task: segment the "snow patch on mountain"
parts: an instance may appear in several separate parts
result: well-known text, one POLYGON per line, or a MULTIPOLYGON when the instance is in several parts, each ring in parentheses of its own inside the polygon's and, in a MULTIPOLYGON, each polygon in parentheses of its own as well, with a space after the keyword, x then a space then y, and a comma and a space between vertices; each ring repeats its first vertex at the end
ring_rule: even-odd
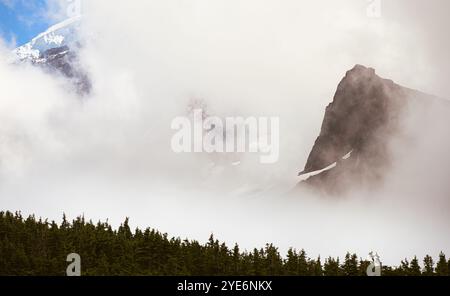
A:
POLYGON ((52 26, 44 32, 38 35, 29 42, 15 49, 13 52, 19 60, 24 60, 37 61, 42 55, 42 54, 51 49, 66 46, 70 47, 72 45, 77 42, 77 34, 82 16, 77 16, 72 18, 71 18, 52 26))

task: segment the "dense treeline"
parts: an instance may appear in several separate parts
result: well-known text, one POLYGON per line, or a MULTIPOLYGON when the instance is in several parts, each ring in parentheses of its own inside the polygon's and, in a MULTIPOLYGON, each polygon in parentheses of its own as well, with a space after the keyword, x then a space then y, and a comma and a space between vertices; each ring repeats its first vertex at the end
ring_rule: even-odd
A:
MULTIPOLYGON (((208 242, 203 245, 196 241, 182 240, 178 238, 170 238, 166 235, 151 229, 131 231, 127 219, 116 231, 107 223, 97 223, 87 222, 82 216, 69 223, 64 215, 61 225, 51 222, 35 219, 34 215, 25 219, 20 213, 0 212, 0 275, 65 275, 67 265, 66 258, 69 253, 79 253, 82 259, 82 275, 269 275, 364 276, 369 262, 359 258, 354 254, 347 254, 342 260, 338 258, 309 258, 304 250, 298 251, 291 248, 283 259, 277 248, 270 244, 261 249, 255 249, 251 252, 239 250, 238 244, 231 249, 211 236, 208 242)), ((383 275, 449 275, 450 263, 442 252, 435 264, 431 256, 426 256, 421 265, 417 258, 402 261, 398 267, 383 267, 383 275)))

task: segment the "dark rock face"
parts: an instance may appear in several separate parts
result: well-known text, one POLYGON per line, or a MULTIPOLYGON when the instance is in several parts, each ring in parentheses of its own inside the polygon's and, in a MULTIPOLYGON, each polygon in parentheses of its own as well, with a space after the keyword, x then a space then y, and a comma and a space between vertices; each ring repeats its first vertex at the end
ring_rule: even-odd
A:
POLYGON ((46 51, 40 55, 39 59, 32 61, 33 64, 43 67, 46 70, 51 73, 56 72, 57 74, 61 74, 70 80, 70 81, 74 86, 76 92, 80 95, 86 95, 90 93, 92 86, 89 78, 85 72, 81 68, 78 61, 77 55, 70 48, 66 46, 61 46, 63 47, 53 48, 46 51))
POLYGON ((410 104, 417 100, 427 99, 434 100, 435 98, 410 89, 402 87, 389 80, 383 79, 376 75, 373 69, 358 65, 348 71, 338 87, 332 103, 327 107, 320 134, 315 143, 309 156, 304 170, 299 175, 307 174, 325 169, 335 164, 332 168, 312 176, 300 184, 313 187, 328 194, 338 194, 356 186, 376 186, 383 181, 383 177, 391 162, 391 155, 389 149, 390 140, 398 134, 402 116, 410 104))

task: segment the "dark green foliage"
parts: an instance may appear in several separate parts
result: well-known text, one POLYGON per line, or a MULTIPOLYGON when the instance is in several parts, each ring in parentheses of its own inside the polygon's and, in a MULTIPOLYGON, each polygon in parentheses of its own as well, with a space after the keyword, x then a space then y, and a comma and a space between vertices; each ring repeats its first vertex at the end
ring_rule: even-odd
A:
POLYGON ((337 276, 342 275, 341 268, 340 270, 339 258, 335 259, 331 257, 330 257, 325 261, 324 268, 324 275, 327 276, 337 276))
POLYGON ((418 259, 416 258, 418 257, 414 257, 410 264, 409 273, 412 276, 420 276, 421 274, 421 272, 418 259))
POLYGON ((434 274, 434 262, 431 256, 427 255, 426 256, 423 261, 424 263, 424 267, 423 272, 422 274, 426 276, 433 276, 434 274))
MULTIPOLYGON (((439 260, 437 263, 436 270, 435 270, 437 275, 441 276, 445 276, 450 275, 449 272, 449 265, 446 259, 446 257, 444 253, 442 251, 439 256, 439 260)), ((450 261, 449 262, 450 264, 450 261)))
POLYGON ((360 259, 359 265, 358 268, 358 275, 361 276, 365 276, 367 274, 367 270, 371 262, 366 260, 360 259))
POLYGON ((343 275, 348 276, 357 276, 358 274, 358 262, 357 255, 355 254, 351 255, 350 253, 347 253, 345 259, 343 266, 342 264, 343 275))
POLYGON ((410 266, 410 264, 406 258, 404 261, 401 261, 401 266, 400 264, 399 271, 404 275, 410 275, 411 271, 410 266))
MULTIPOLYGON (((82 275, 246 275, 333 276, 364 276, 370 262, 361 260, 354 254, 348 253, 342 263, 337 259, 329 257, 322 262, 321 258, 314 259, 308 258, 305 250, 290 249, 284 259, 274 245, 268 244, 263 249, 255 249, 251 252, 241 251, 237 243, 232 250, 211 236, 206 244, 177 238, 170 238, 165 234, 152 229, 141 230, 137 229, 133 232, 130 228, 128 218, 116 231, 107 223, 93 223, 82 216, 69 223, 64 215, 61 225, 31 216, 25 219, 18 213, 0 212, 0 275, 49 275, 64 276, 67 267, 66 256, 71 253, 78 253, 81 257, 82 275)), ((433 259, 429 256, 425 257, 423 274, 416 257, 409 263, 405 258, 399 267, 383 267, 383 275, 448 275, 449 271, 447 259, 441 252, 435 269, 433 259)))

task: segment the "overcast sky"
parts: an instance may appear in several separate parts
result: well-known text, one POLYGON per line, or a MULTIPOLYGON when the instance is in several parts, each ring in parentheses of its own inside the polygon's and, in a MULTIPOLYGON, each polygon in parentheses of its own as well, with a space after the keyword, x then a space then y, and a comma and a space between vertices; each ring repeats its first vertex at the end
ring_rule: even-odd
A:
MULTIPOLYGON (((316 1, 278 0, 214 0, 114 1, 90 0, 82 2, 83 24, 82 35, 88 42, 80 54, 80 62, 89 74, 94 86, 91 96, 82 102, 65 88, 61 80, 28 66, 18 67, 8 64, 5 59, 16 41, 19 45, 52 24, 67 17, 67 1, 49 0, 45 3, 38 1, 0 0, 0 35, 6 43, 1 47, 0 73, 0 209, 19 210, 59 220, 63 211, 72 217, 83 213, 94 220, 108 218, 117 226, 125 216, 130 216, 133 225, 156 227, 171 234, 205 241, 212 231, 221 239, 250 248, 272 242, 286 250, 290 246, 307 249, 314 255, 344 255, 346 251, 355 251, 363 256, 372 250, 379 251, 389 264, 399 262, 403 257, 449 250, 447 203, 437 196, 428 212, 423 213, 424 199, 406 192, 390 192, 380 196, 364 195, 340 202, 323 201, 306 195, 294 200, 280 199, 280 193, 297 184, 296 174, 302 170, 311 147, 320 130, 324 112, 345 72, 358 63, 375 68, 379 75, 406 86, 446 98, 450 98, 450 67, 449 0, 382 0, 380 14, 368 13, 368 2, 364 0, 320 0, 316 1), (279 116, 281 125, 281 160, 269 168, 252 163, 230 170, 221 167, 210 172, 211 157, 203 155, 174 155, 170 149, 171 119, 182 114, 191 98, 200 98, 206 102, 211 113, 221 116, 232 115, 279 116), (242 195, 235 192, 255 192, 273 186, 272 194, 242 195)), ((447 158, 440 158, 444 170, 438 172, 445 177, 447 158)))

